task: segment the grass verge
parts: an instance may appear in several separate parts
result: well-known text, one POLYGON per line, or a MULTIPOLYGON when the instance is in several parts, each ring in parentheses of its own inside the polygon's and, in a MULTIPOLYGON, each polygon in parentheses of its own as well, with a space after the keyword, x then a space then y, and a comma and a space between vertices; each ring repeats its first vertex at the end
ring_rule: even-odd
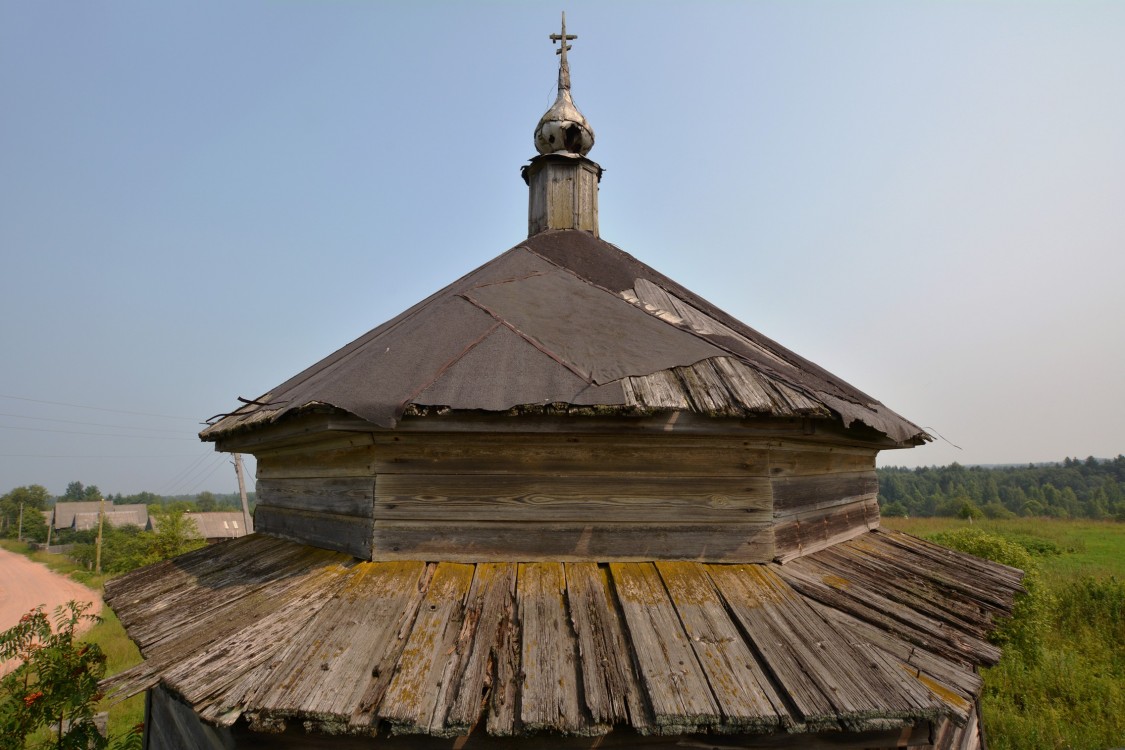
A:
MULTIPOLYGON (((140 663, 142 657, 111 608, 104 606, 100 614, 102 620, 82 636, 83 641, 97 644, 107 657, 106 676, 111 676, 140 663)), ((52 571, 79 581, 101 597, 105 581, 110 577, 105 575, 95 575, 65 556, 32 550, 27 544, 11 540, 0 540, 0 545, 10 551, 25 555, 34 561, 47 565, 52 571)), ((99 711, 109 711, 109 732, 111 737, 119 736, 144 720, 144 699, 142 694, 111 706, 105 701, 98 707, 99 711)))

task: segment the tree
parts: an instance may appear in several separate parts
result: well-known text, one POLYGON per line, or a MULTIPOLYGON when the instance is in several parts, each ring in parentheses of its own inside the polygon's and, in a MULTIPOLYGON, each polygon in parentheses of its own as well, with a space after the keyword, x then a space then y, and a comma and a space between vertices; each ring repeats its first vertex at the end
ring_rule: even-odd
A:
POLYGON ((102 497, 101 492, 96 485, 84 486, 82 482, 78 481, 74 481, 69 483, 63 495, 60 500, 71 502, 78 502, 99 500, 102 497))
POLYGON ((51 494, 41 484, 14 488, 0 498, 0 518, 4 519, 2 523, 5 537, 16 538, 20 533, 20 517, 22 511, 23 538, 35 541, 44 541, 46 534, 46 523, 41 512, 47 509, 51 494))
POLYGON ((204 491, 197 494, 196 506, 200 512, 211 512, 216 510, 218 506, 215 496, 211 491, 204 491))
MULTIPOLYGON (((99 733, 93 721, 96 703, 102 698, 97 685, 105 671, 106 658, 97 644, 79 642, 76 632, 80 625, 100 620, 97 616, 85 613, 90 604, 72 601, 55 609, 55 628, 41 607, 25 614, 15 626, 0 634, 0 660, 15 659, 19 662, 17 668, 0 680, 0 746, 14 750, 31 747, 52 748, 59 750, 101 750, 109 746, 108 740, 99 733), (33 745, 28 744, 34 734, 45 727, 51 727, 52 739, 33 745)), ((114 744, 120 750, 139 748, 142 738, 138 727, 114 744)))
POLYGON ((171 558, 200 547, 205 544, 192 520, 184 516, 184 511, 177 509, 171 509, 153 515, 154 532, 151 544, 149 561, 153 562, 171 558))

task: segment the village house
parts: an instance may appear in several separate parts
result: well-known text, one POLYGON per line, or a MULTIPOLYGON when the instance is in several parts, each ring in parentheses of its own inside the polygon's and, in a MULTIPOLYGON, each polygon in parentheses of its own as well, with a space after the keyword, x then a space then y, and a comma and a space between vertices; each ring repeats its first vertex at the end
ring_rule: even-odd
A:
POLYGON ((880 528, 875 463, 878 451, 914 447, 929 439, 923 430, 872 398, 749 327, 598 236, 599 165, 589 159, 594 131, 572 101, 566 21, 551 37, 560 52, 558 99, 535 128, 536 155, 522 172, 530 190, 528 238, 496 258, 202 431, 218 450, 252 453, 258 458, 256 532, 111 580, 105 594, 146 661, 104 683, 117 696, 147 691, 146 746, 150 750, 232 748, 746 748, 983 748, 978 667, 995 664, 1001 653, 986 637, 1010 610, 1021 572, 880 528))
POLYGON ((118 505, 96 501, 84 501, 82 502, 58 502, 50 512, 48 523, 56 530, 64 530, 81 531, 97 529, 100 515, 104 512, 104 522, 114 527, 132 525, 143 529, 147 527, 149 519, 147 506, 143 504, 128 504, 118 505))
MULTIPOLYGON (((183 516, 184 520, 190 522, 200 537, 210 543, 242 537, 254 530, 248 529, 242 511, 212 511, 210 512, 185 512, 183 516)), ((149 529, 154 531, 158 529, 159 519, 153 516, 149 522, 149 529)))

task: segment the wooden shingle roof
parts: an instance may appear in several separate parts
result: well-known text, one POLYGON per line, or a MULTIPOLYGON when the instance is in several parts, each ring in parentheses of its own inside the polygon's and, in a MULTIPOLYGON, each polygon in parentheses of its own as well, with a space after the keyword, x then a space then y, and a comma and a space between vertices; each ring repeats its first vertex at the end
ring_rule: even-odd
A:
POLYGON ((203 440, 219 440, 312 407, 333 407, 382 427, 392 428, 403 415, 432 408, 503 413, 516 408, 545 407, 628 414, 678 410, 714 416, 808 417, 869 426, 899 445, 914 445, 929 438, 923 430, 857 389, 750 328, 613 245, 581 230, 541 232, 370 332, 201 432, 203 440))
POLYGON ((245 717, 252 729, 280 730, 288 722, 304 723, 310 731, 455 736, 477 731, 496 736, 535 734, 597 735, 621 728, 643 734, 808 732, 883 729, 945 719, 968 723, 981 683, 975 668, 995 663, 1000 651, 984 639, 999 617, 1008 615, 1021 572, 893 532, 874 531, 786 564, 730 565, 683 562, 615 563, 440 563, 420 561, 372 562, 256 534, 182 556, 106 583, 106 598, 142 651, 145 662, 107 681, 104 687, 123 696, 160 684, 182 698, 206 721, 226 727, 245 717))

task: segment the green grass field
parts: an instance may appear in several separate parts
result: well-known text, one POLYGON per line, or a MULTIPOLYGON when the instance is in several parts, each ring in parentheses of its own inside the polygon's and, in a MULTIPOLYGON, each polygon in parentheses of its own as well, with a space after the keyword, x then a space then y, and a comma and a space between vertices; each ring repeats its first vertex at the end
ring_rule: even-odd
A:
MULTIPOLYGON (((1043 617, 1042 627, 1024 641, 1006 644, 1001 663, 984 671, 985 689, 982 705, 989 746, 995 750, 1050 749, 1096 750, 1125 746, 1125 524, 1109 522, 1014 519, 977 522, 973 527, 1018 544, 1029 553, 1037 603, 1032 609, 1043 617)), ((929 538, 969 526, 967 521, 947 518, 885 519, 884 526, 929 538)))

